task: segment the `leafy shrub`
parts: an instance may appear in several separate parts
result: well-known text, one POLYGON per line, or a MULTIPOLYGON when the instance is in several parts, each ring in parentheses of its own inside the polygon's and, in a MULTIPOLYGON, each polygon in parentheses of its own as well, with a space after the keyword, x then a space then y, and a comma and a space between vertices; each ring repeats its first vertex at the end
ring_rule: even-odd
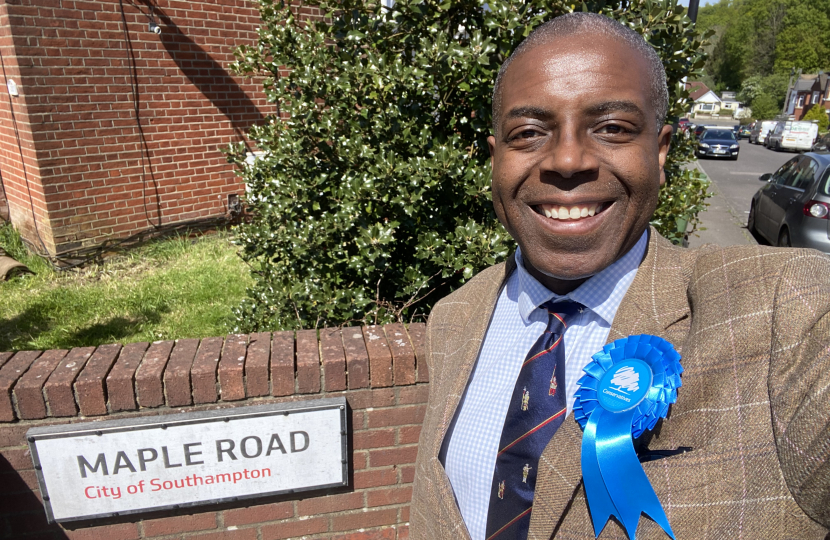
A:
POLYGON ((830 122, 824 108, 819 104, 814 104, 802 118, 805 121, 818 121, 819 131, 822 132, 826 131, 830 122))
MULTIPOLYGON (((228 158, 238 165, 248 188, 247 202, 254 219, 239 229, 239 244, 255 275, 255 284, 237 313, 240 330, 295 328, 361 322, 384 322, 426 316, 433 303, 482 269, 504 259, 515 245, 496 219, 491 204, 489 159, 486 137, 490 133, 492 84, 500 64, 526 35, 545 20, 573 10, 575 6, 558 0, 399 0, 391 10, 365 0, 308 0, 305 5, 320 6, 326 21, 298 21, 295 10, 273 0, 260 0, 262 23, 257 46, 239 48, 234 70, 243 75, 264 75, 267 99, 278 104, 283 115, 251 130, 250 135, 264 155, 248 164, 243 146, 229 147, 228 158)), ((647 37, 664 59, 672 97, 670 113, 675 119, 686 110, 688 96, 679 81, 703 67, 701 38, 677 1, 628 3, 620 1, 581 3, 582 10, 599 11, 626 22, 647 37)), ((693 156, 681 143, 669 156, 667 189, 654 223, 665 234, 677 240, 675 217, 683 216, 694 223, 706 191, 700 177, 681 166, 693 156)))

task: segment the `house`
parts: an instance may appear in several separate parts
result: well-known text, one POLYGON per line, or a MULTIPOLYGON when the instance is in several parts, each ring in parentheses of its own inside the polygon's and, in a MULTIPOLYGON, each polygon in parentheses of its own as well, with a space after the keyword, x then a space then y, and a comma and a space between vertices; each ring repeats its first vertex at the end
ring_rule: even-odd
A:
POLYGON ((799 76, 789 94, 789 98, 787 106, 787 112, 797 120, 801 120, 807 113, 812 108, 816 106, 823 108, 827 114, 830 114, 830 84, 828 84, 828 74, 821 71, 817 74, 808 74, 799 76))
MULTIPOLYGON (((7 205, 10 220, 27 242, 52 256, 66 256, 132 235, 219 219, 226 215, 246 189, 221 150, 230 143, 252 145, 247 130, 278 111, 275 105, 267 102, 261 79, 240 78, 230 71, 235 46, 256 44, 261 20, 256 3, 249 0, 193 0, 185 3, 168 0, 94 0, 77 2, 0 2, 0 82, 4 91, 0 104, 0 211, 7 205)), ((319 8, 303 8, 299 18, 320 18, 319 8)))
POLYGON ((686 88, 690 95, 690 97, 694 102, 690 114, 694 116, 704 115, 709 116, 715 116, 719 115, 722 107, 723 101, 716 93, 711 90, 702 82, 697 81, 686 83, 686 88))
POLYGON ((720 114, 723 115, 734 116, 736 112, 740 109, 740 102, 736 98, 736 92, 730 91, 725 91, 721 93, 721 110, 720 114))

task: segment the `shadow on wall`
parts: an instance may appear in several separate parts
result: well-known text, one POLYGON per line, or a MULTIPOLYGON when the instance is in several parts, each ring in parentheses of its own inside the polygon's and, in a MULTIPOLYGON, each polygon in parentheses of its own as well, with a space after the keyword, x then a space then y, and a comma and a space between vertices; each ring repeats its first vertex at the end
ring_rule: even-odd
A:
POLYGON ((142 0, 148 10, 152 8, 152 13, 162 30, 160 40, 172 58, 187 77, 228 119, 241 140, 245 142, 245 131, 253 125, 263 122, 265 117, 228 72, 199 45, 181 31, 177 25, 164 13, 152 4, 151 0, 142 0))
MULTIPOLYGON (((0 538, 18 538, 33 531, 52 533, 51 538, 62 540, 70 540, 65 532, 57 524, 47 525, 46 515, 41 501, 37 494, 39 488, 28 485, 35 480, 32 474, 28 482, 4 456, 0 455, 0 477, 3 481, 3 511, 9 513, 5 520, 5 527, 0 528, 0 538)), ((31 458, 27 449, 21 457, 21 462, 31 458)))

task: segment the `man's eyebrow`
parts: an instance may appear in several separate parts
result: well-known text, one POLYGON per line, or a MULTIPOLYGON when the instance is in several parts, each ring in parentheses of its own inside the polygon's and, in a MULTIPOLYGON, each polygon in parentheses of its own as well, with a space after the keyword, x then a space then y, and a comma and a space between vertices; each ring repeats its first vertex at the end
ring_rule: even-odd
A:
POLYGON ((645 116, 645 114, 641 107, 631 101, 623 100, 613 100, 599 103, 588 107, 585 112, 592 116, 597 116, 614 112, 625 112, 645 116))
POLYGON ((509 110, 505 116, 505 119, 526 118, 528 117, 542 119, 547 119, 552 117, 553 113, 547 109, 531 106, 523 106, 521 107, 517 107, 509 110))

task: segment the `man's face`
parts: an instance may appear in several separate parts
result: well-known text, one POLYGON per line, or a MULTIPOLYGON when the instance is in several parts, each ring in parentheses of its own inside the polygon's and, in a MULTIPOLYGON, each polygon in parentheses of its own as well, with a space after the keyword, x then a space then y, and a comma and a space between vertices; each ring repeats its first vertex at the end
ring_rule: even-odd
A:
POLYGON ((554 292, 564 294, 614 262, 632 248, 644 231, 657 204, 659 189, 664 180, 662 169, 671 139, 671 126, 657 126, 650 97, 647 61, 621 41, 597 35, 579 33, 558 39, 525 52, 511 63, 502 82, 502 111, 495 137, 489 137, 493 174, 493 202, 498 217, 520 246, 529 271, 554 292))

